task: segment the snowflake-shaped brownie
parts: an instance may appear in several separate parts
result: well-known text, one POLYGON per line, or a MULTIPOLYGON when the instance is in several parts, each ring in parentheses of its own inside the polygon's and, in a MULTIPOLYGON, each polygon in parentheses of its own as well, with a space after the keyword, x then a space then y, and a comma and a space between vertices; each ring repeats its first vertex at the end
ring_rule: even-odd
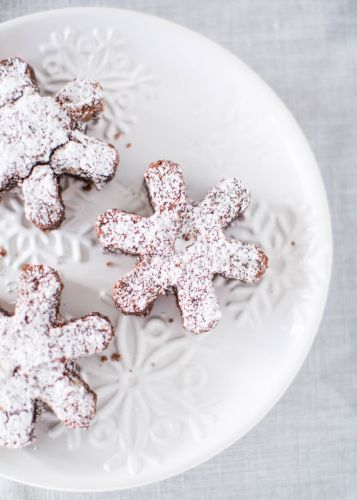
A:
POLYGON ((24 266, 19 281, 19 289, 14 316, 0 309, 0 445, 15 448, 23 447, 32 441, 35 422, 44 403, 51 408, 60 420, 67 426, 73 428, 86 428, 95 415, 96 407, 96 396, 80 377, 78 368, 73 360, 93 354, 106 348, 114 334, 112 326, 108 319, 98 313, 93 313, 78 320, 64 321, 59 314, 60 297, 63 285, 59 276, 52 268, 42 265, 24 266))
POLYGON ((63 174, 68 174, 93 183, 99 189, 114 176, 119 160, 118 154, 114 147, 99 140, 85 135, 86 121, 99 116, 103 109, 103 100, 102 89, 99 83, 81 79, 70 82, 53 98, 40 96, 33 69, 23 61, 17 58, 8 58, 0 62, 0 194, 10 190, 18 185, 22 186, 26 217, 42 230, 51 230, 59 227, 64 218, 64 208, 60 194, 59 177, 63 174))
POLYGON ((97 235, 107 251, 130 254, 139 256, 138 262, 132 271, 116 283, 113 294, 115 303, 124 313, 142 315, 148 314, 157 295, 175 292, 185 328, 195 333, 208 331, 216 325, 221 315, 212 281, 215 275, 221 275, 248 283, 253 283, 262 276, 268 266, 268 259, 260 247, 227 238, 223 232, 224 227, 244 212, 250 201, 249 193, 240 180, 234 178, 223 180, 196 206, 187 199, 182 171, 179 165, 169 161, 160 161, 150 165, 145 174, 145 181, 154 211, 153 215, 147 218, 113 209, 107 211, 97 218, 97 235))

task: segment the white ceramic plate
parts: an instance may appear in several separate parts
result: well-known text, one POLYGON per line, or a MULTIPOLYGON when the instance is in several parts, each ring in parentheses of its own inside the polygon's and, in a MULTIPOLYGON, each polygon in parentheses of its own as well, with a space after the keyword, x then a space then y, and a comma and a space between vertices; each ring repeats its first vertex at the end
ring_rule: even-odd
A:
POLYGON ((60 231, 44 235, 24 221, 21 201, 14 194, 6 196, 0 205, 0 243, 9 253, 1 262, 1 302, 13 307, 18 269, 24 262, 43 262, 57 267, 65 283, 62 313, 75 317, 97 309, 110 316, 117 325, 117 336, 106 361, 92 359, 83 361, 83 371, 99 395, 99 413, 89 432, 66 430, 49 416, 39 425, 37 444, 20 451, 0 450, 0 473, 10 478, 43 487, 73 490, 105 490, 127 488, 163 479, 199 464, 226 448, 253 427, 274 405, 292 381, 307 354, 318 328, 327 295, 331 263, 331 228, 325 193, 317 165, 304 137, 286 108, 266 85, 238 59, 205 38, 169 22, 138 13, 111 9, 92 8, 51 11, 17 19, 0 26, 0 56, 21 56, 35 67, 44 92, 52 93, 78 74, 103 82, 107 107, 103 120, 92 127, 91 133, 115 143, 121 154, 121 167, 115 180, 101 192, 83 190, 81 182, 69 182, 64 194, 68 218, 60 231), (213 333, 196 337, 183 332, 173 297, 158 300, 149 319, 120 317, 110 301, 111 285, 132 265, 133 259, 102 255, 94 237, 93 220, 105 208, 116 207, 148 214, 147 200, 141 189, 143 173, 149 162, 165 157, 182 163, 191 196, 198 199, 224 176, 240 176, 250 188, 254 201, 244 221, 229 229, 229 233, 263 245, 271 261, 271 269, 258 287, 245 287, 218 278, 216 288, 225 317, 213 333), (111 360, 111 352, 121 351, 122 361, 111 360))

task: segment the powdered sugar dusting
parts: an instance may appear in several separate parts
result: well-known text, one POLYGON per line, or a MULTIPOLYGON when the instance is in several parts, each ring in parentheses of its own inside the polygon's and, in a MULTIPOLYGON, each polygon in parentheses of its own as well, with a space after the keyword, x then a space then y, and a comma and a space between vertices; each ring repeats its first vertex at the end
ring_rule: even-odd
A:
POLYGON ((113 335, 113 329, 108 319, 96 313, 77 320, 63 322, 58 312, 62 287, 61 281, 57 273, 47 266, 25 266, 20 278, 18 295, 15 314, 11 316, 0 309, 0 445, 15 448, 25 446, 31 442, 36 418, 37 401, 42 401, 51 407, 61 421, 71 427, 87 427, 95 414, 96 396, 79 376, 76 366, 70 361, 103 350, 109 343, 113 335))
POLYGON ((146 218, 112 209, 101 215, 97 220, 97 234, 104 247, 111 251, 139 255, 139 261, 132 271, 116 283, 114 290, 114 299, 117 306, 125 313, 144 314, 148 313, 158 295, 175 291, 185 327, 192 332, 198 333, 210 330, 216 325, 221 315, 212 283, 214 276, 219 275, 240 280, 251 284, 263 276, 269 261, 259 246, 245 244, 235 240, 227 239, 223 232, 223 228, 245 211, 250 201, 249 193, 241 181, 235 178, 223 180, 197 206, 187 200, 181 167, 171 161, 162 161, 150 165, 145 174, 145 180, 155 212, 151 217, 146 218))
POLYGON ((41 200, 43 206, 54 207, 53 213, 49 214, 47 209, 28 209, 33 200, 28 199, 29 189, 24 189, 24 197, 27 204, 26 216, 41 229, 56 229, 63 219, 62 203, 58 186, 59 176, 66 173, 94 183, 97 187, 101 187, 114 176, 119 160, 119 156, 113 147, 100 141, 86 136, 84 122, 99 115, 103 108, 103 98, 100 84, 80 79, 69 83, 54 99, 50 97, 40 97, 32 68, 20 59, 10 58, 0 62, 0 192, 12 189, 17 185, 21 186, 24 180, 36 175, 36 179, 25 183, 31 186, 31 195, 38 189, 40 193, 35 193, 35 198, 41 200), (46 164, 54 171, 50 182, 38 182, 38 173, 34 174, 35 166, 46 164))

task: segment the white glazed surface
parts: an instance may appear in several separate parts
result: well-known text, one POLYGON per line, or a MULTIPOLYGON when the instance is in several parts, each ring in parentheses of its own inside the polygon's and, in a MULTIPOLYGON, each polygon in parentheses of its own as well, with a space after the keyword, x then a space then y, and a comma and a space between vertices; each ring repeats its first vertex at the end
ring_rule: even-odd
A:
POLYGON ((264 416, 290 384, 310 348, 320 320, 327 293, 331 262, 331 230, 326 198, 317 166, 303 135, 281 102, 251 70, 224 50, 196 34, 159 19, 132 12, 107 9, 72 9, 33 15, 0 26, 0 57, 19 55, 35 67, 42 90, 51 94, 77 75, 102 81, 107 107, 103 120, 91 127, 91 134, 117 144, 122 162, 115 180, 101 191, 83 191, 81 182, 66 182, 64 194, 67 219, 60 230, 45 235, 24 221, 22 203, 16 194, 6 195, 0 205, 0 244, 9 252, 1 261, 1 304, 13 308, 19 266, 29 262, 41 262, 57 267, 65 284, 62 312, 73 318, 96 310, 112 316, 118 333, 105 362, 91 358, 82 363, 84 374, 99 394, 99 412, 89 432, 64 430, 49 415, 38 428, 38 443, 19 452, 0 450, 0 474, 43 487, 76 490, 102 490, 126 488, 163 479, 202 462, 241 437, 264 416), (121 317, 111 304, 110 291, 113 284, 133 263, 133 258, 103 255, 94 235, 93 223, 97 214, 108 208, 115 207, 143 214, 151 213, 141 187, 143 174, 149 162, 165 157, 182 163, 190 196, 198 200, 223 177, 238 175, 251 189, 253 201, 245 219, 227 230, 241 239, 261 243, 271 260, 271 269, 258 287, 242 287, 218 278, 216 287, 224 317, 214 332, 196 337, 183 331, 173 297, 159 299, 148 319, 121 317), (110 360, 111 352, 121 352, 122 361, 110 360))

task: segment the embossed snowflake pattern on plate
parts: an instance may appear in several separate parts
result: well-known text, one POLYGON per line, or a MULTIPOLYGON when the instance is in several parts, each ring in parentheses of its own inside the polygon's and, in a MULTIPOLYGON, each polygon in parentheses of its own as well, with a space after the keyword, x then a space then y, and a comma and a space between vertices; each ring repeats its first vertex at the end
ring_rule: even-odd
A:
MULTIPOLYGON (((87 432, 68 430, 61 424, 49 422, 49 434, 52 439, 65 438, 69 450, 77 450, 83 440, 88 441, 92 447, 102 449, 116 447, 115 451, 104 460, 103 465, 105 470, 112 471, 125 467, 131 475, 136 475, 143 471, 146 464, 157 464, 162 463, 175 445, 187 434, 199 442, 211 428, 216 419, 214 412, 216 401, 202 399, 202 393, 207 383, 207 367, 195 362, 195 356, 198 350, 214 349, 207 338, 191 336, 179 327, 158 317, 154 317, 144 320, 133 317, 119 316, 116 328, 117 335, 115 341, 107 352, 95 359, 85 361, 81 363, 84 376, 98 394, 98 411, 96 421, 87 432)), ((102 297, 106 298, 110 295, 106 292, 102 297)))
POLYGON ((51 33, 50 39, 39 47, 42 53, 41 65, 36 70, 41 88, 46 92, 51 95, 58 91, 67 82, 77 77, 100 81, 104 89, 105 108, 99 127, 103 137, 110 141, 117 139, 120 133, 127 134, 138 119, 135 110, 138 98, 152 98, 154 79, 152 73, 141 63, 134 62, 129 59, 126 50, 126 43, 116 30, 95 28, 89 33, 82 33, 72 27, 67 27, 64 31, 51 33))
POLYGON ((269 256, 270 266, 264 279, 254 286, 240 284, 233 280, 217 279, 218 286, 223 288, 222 294, 225 299, 224 307, 233 315, 234 319, 239 326, 247 325, 259 327, 266 321, 270 314, 278 309, 285 310, 289 307, 297 322, 305 321, 301 317, 305 301, 309 301, 313 297, 321 283, 322 278, 317 271, 318 267, 318 261, 326 257, 326 250, 319 240, 317 228, 319 222, 311 208, 307 207, 297 210, 288 205, 280 206, 263 202, 253 203, 242 219, 232 224, 227 230, 227 234, 247 242, 259 241, 269 256))

